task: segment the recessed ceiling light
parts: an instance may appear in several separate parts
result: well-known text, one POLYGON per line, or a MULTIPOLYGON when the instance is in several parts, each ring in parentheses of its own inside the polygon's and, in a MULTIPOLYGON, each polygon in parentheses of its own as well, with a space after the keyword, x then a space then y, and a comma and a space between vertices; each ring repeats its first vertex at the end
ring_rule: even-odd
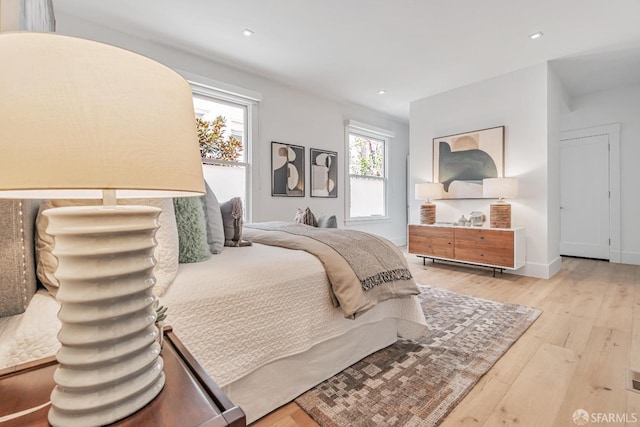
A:
POLYGON ((254 34, 254 31, 253 31, 249 29, 245 28, 242 32, 243 35, 247 37, 249 37, 254 34))
POLYGON ((533 40, 537 39, 543 36, 543 33, 541 32, 535 32, 537 33, 530 34, 529 37, 530 38, 533 40))
POLYGON ((380 95, 383 95, 387 92, 384 90, 379 90, 377 93, 380 95))

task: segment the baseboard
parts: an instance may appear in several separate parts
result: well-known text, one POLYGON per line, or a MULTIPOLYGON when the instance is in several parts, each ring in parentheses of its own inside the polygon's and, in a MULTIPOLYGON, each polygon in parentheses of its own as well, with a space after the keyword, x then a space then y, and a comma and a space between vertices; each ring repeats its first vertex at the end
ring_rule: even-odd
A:
POLYGON ((549 265, 549 278, 553 277, 556 274, 561 270, 562 266, 562 258, 558 255, 549 265))
POLYGON ((558 257, 551 262, 547 264, 527 262, 524 267, 512 272, 515 274, 530 277, 545 279, 548 279, 554 276, 561 268, 562 259, 558 257))
POLYGON ((620 262, 624 264, 640 265, 640 253, 638 252, 621 252, 620 262))

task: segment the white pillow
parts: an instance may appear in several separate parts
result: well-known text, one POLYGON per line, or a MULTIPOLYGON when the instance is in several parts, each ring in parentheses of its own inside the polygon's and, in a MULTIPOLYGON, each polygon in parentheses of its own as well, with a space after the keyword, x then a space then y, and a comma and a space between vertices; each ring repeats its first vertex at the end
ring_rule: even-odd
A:
MULTIPOLYGON (((178 235, 172 199, 122 199, 117 202, 124 205, 142 205, 158 207, 163 210, 159 217, 159 228, 156 234, 157 245, 154 254, 157 264, 153 271, 157 281, 153 291, 155 295, 161 296, 174 280, 178 270, 178 235)), ((57 258, 51 253, 54 243, 53 237, 45 232, 48 224, 48 218, 41 214, 44 210, 57 207, 70 206, 95 205, 101 204, 100 200, 47 200, 41 204, 36 221, 36 253, 37 275, 39 280, 54 297, 60 285, 54 275, 57 265, 57 258)))

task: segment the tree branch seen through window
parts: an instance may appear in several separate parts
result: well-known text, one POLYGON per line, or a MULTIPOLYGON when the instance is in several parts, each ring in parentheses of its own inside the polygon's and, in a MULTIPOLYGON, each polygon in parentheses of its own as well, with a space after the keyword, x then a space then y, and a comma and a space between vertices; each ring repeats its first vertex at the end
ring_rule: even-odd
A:
POLYGON ((384 142, 370 138, 365 138, 352 134, 350 137, 350 174, 354 175, 371 176, 384 176, 384 142))
POLYGON ((226 127, 226 119, 222 116, 218 116, 212 121, 207 121, 200 118, 196 118, 196 124, 199 141, 200 150, 202 158, 207 158, 228 161, 239 161, 242 155, 243 145, 241 141, 229 133, 225 139, 226 127))

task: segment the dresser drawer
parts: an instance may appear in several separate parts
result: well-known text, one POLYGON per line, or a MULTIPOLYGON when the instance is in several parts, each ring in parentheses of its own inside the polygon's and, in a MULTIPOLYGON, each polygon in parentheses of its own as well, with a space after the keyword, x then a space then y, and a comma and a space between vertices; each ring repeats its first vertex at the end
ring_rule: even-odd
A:
POLYGON ((454 257, 457 260, 504 267, 511 268, 515 268, 514 255, 514 232, 510 230, 480 229, 456 228, 454 232, 454 244, 455 248, 454 257))
POLYGON ((443 258, 453 259, 454 255, 453 243, 454 235, 454 227, 440 227, 417 225, 409 225, 409 235, 408 252, 414 254, 443 258))

